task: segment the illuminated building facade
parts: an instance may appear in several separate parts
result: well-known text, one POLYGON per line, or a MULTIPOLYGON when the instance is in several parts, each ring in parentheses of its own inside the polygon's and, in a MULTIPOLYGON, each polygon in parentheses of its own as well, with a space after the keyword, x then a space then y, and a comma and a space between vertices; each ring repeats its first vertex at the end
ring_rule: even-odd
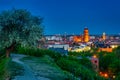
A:
POLYGON ((88 28, 84 28, 84 30, 83 35, 78 36, 74 36, 73 39, 74 42, 88 42, 89 40, 89 33, 88 28))
POLYGON ((83 36, 84 40, 83 38, 84 42, 88 42, 89 40, 89 33, 88 28, 85 28, 84 31, 84 36, 83 34, 84 38, 83 36))
POLYGON ((102 40, 106 40, 106 35, 107 34, 103 33, 102 38, 102 40))
POLYGON ((82 42, 83 40, 82 41, 82 36, 74 36, 73 39, 74 42, 82 42))
POLYGON ((112 52, 113 50, 113 49, 108 47, 106 48, 100 48, 99 47, 98 52, 102 51, 107 52, 112 52))

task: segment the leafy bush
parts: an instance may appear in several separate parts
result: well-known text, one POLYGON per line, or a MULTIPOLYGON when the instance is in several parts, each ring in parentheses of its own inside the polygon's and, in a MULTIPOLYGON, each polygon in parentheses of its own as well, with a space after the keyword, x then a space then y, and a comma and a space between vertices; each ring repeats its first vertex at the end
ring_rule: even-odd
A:
POLYGON ((97 73, 89 69, 75 61, 64 58, 60 58, 57 62, 57 64, 60 68, 61 66, 61 70, 62 69, 69 72, 73 74, 74 76, 79 77, 83 80, 100 80, 104 79, 102 78, 98 75, 96 75, 97 73))
POLYGON ((103 53, 101 53, 99 54, 99 65, 100 65, 100 69, 101 71, 105 71, 105 72, 108 71, 108 68, 116 60, 116 55, 114 53, 108 53, 107 54, 103 52, 103 53), (104 53, 104 54, 103 53, 104 53))
POLYGON ((93 69, 91 61, 87 58, 86 57, 82 57, 79 59, 78 57, 70 56, 65 57, 68 59, 76 62, 92 70, 93 69))
POLYGON ((49 55, 50 57, 54 58, 54 60, 60 59, 58 58, 61 57, 60 53, 59 53, 46 49, 33 48, 27 47, 20 47, 22 46, 18 47, 16 51, 14 52, 18 53, 32 56, 41 57, 45 55, 49 55))
POLYGON ((0 62, 0 80, 5 80, 10 78, 10 74, 9 69, 8 67, 10 62, 10 58, 2 58, 0 62))
POLYGON ((0 49, 0 57, 5 55, 5 49, 0 49))
POLYGON ((17 53, 28 55, 33 56, 40 57, 44 55, 44 51, 36 48, 23 47, 19 47, 17 50, 17 53))
POLYGON ((115 80, 120 80, 120 73, 118 73, 117 78, 116 76, 115 80))
POLYGON ((98 75, 96 75, 97 73, 92 70, 92 66, 90 60, 89 60, 86 58, 84 57, 89 53, 84 53, 86 54, 82 56, 82 59, 78 60, 80 59, 78 59, 74 56, 61 56, 61 54, 50 50, 45 49, 29 48, 19 47, 17 51, 19 53, 28 55, 33 56, 40 57, 44 55, 49 55, 52 59, 53 57, 53 59, 60 68, 69 73, 71 73, 71 78, 75 77, 80 78, 83 80, 105 80, 98 75))
POLYGON ((68 54, 71 56, 92 56, 94 54, 89 51, 84 51, 86 52, 82 51, 84 52, 69 52, 68 54))

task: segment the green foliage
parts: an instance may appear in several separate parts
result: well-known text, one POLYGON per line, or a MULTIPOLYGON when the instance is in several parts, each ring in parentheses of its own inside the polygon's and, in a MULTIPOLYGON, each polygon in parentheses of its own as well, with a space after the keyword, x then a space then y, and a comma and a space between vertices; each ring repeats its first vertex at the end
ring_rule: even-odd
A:
POLYGON ((109 54, 104 55, 101 57, 100 57, 99 61, 100 65, 100 69, 103 71, 104 71, 108 70, 108 66, 115 60, 116 56, 112 53, 107 53, 109 54))
POLYGON ((86 57, 80 57, 80 59, 77 57, 72 56, 68 56, 65 58, 76 62, 77 62, 82 65, 92 70, 93 69, 91 61, 86 57))
POLYGON ((93 69, 91 61, 87 58, 86 57, 82 57, 81 61, 80 59, 80 64, 84 65, 86 68, 87 66, 87 68, 92 70, 93 69))
POLYGON ((62 69, 67 71, 73 74, 74 76, 79 77, 83 80, 104 80, 104 79, 97 75, 95 74, 98 74, 93 71, 80 64, 76 61, 72 60, 62 57, 63 58, 61 58, 57 61, 57 65, 61 67, 62 69))
POLYGON ((86 52, 82 51, 84 52, 69 52, 68 55, 73 56, 92 56, 93 54, 89 51, 84 51, 86 52))
POLYGON ((110 72, 112 72, 112 74, 116 75, 120 73, 120 60, 118 59, 114 60, 109 66, 110 67, 108 67, 110 72))
MULTIPOLYGON (((27 48, 21 47, 19 47, 17 51, 19 53, 20 53, 33 56, 40 57, 45 55, 49 55, 59 67, 65 71, 70 72, 68 73, 72 73, 71 78, 75 78, 76 77, 81 78, 83 80, 102 80, 101 77, 97 76, 99 75, 96 76, 97 73, 92 70, 92 65, 90 61, 89 59, 88 61, 88 59, 84 57, 81 59, 77 59, 76 57, 72 56, 61 56, 60 53, 57 53, 53 51, 44 49, 40 49, 25 47, 27 48), (73 77, 72 76, 73 74, 73 77)), ((67 80, 71 80, 73 79, 69 79, 67 80)))
MULTIPOLYGON (((72 75, 69 73, 65 72, 59 68, 53 60, 54 59, 47 55, 44 56, 39 58, 40 57, 35 57, 31 56, 25 57, 22 59, 22 61, 29 65, 33 70, 33 71, 37 71, 39 73, 36 73, 40 76, 48 78, 51 80, 72 80, 72 75), (36 66, 38 67, 35 67, 36 66)), ((75 78, 74 80, 76 80, 75 78)))
POLYGON ((116 80, 120 80, 120 74, 119 72, 115 79, 116 80))
POLYGON ((2 48, 9 47, 15 40, 15 42, 20 43, 24 46, 36 46, 36 44, 37 46, 36 41, 40 39, 43 34, 43 28, 41 22, 42 24, 42 18, 35 16, 31 15, 31 13, 26 10, 22 9, 11 9, 13 10, 5 11, 1 12, 0 15, 0 35, 1 39, 0 43, 0 47, 4 47, 2 48))
POLYGON ((57 62, 58 65, 63 69, 69 71, 73 73, 75 69, 79 67, 79 64, 78 66, 77 62, 63 58, 60 58, 57 62), (74 64, 74 65, 73 66, 73 64, 74 64))
POLYGON ((56 61, 62 57, 60 54, 60 53, 49 50, 47 50, 45 51, 47 55, 48 55, 54 59, 54 61, 56 61))
POLYGON ((10 74, 9 69, 10 58, 2 58, 0 61, 0 80, 5 80, 10 78, 10 74))
POLYGON ((60 53, 59 53, 46 49, 33 48, 29 47, 23 47, 19 46, 19 48, 18 46, 15 52, 17 53, 24 54, 32 56, 41 57, 45 55, 49 55, 50 57, 54 58, 55 61, 61 57, 60 53))
MULTIPOLYGON (((113 77, 113 75, 117 77, 120 72, 120 59, 119 59, 118 55, 116 55, 115 51, 116 52, 115 50, 117 49, 114 50, 112 53, 108 53, 108 52, 101 52, 97 54, 99 56, 99 67, 101 72, 102 71, 102 72, 108 72, 109 76, 112 78, 113 77)), ((118 50, 117 50, 118 51, 118 50)))
POLYGON ((118 46, 118 47, 113 50, 113 51, 117 56, 120 60, 120 46, 118 46))
POLYGON ((1 49, 0 52, 0 57, 5 55, 5 49, 1 49))
POLYGON ((44 55, 44 51, 37 48, 24 47, 20 47, 17 49, 17 53, 28 55, 33 56, 40 57, 44 55))

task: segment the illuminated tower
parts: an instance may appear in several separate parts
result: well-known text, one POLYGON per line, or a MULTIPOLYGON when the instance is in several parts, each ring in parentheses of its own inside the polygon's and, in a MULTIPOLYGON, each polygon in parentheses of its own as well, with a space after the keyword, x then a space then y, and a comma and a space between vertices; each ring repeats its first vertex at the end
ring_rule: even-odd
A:
POLYGON ((88 42, 89 40, 89 33, 88 28, 84 28, 84 32, 83 39, 84 42, 88 42))
POLYGON ((105 40, 106 40, 106 36, 105 31, 102 36, 102 39, 105 40))

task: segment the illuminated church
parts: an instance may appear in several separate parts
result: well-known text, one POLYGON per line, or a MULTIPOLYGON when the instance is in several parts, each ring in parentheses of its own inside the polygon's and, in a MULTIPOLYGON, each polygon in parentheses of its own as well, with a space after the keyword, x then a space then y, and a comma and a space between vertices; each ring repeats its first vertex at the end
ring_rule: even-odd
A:
POLYGON ((84 28, 83 35, 78 36, 74 36, 73 39, 74 42, 88 42, 89 40, 89 32, 88 28, 84 28))
POLYGON ((106 36, 105 31, 102 36, 102 40, 106 40, 106 36))

